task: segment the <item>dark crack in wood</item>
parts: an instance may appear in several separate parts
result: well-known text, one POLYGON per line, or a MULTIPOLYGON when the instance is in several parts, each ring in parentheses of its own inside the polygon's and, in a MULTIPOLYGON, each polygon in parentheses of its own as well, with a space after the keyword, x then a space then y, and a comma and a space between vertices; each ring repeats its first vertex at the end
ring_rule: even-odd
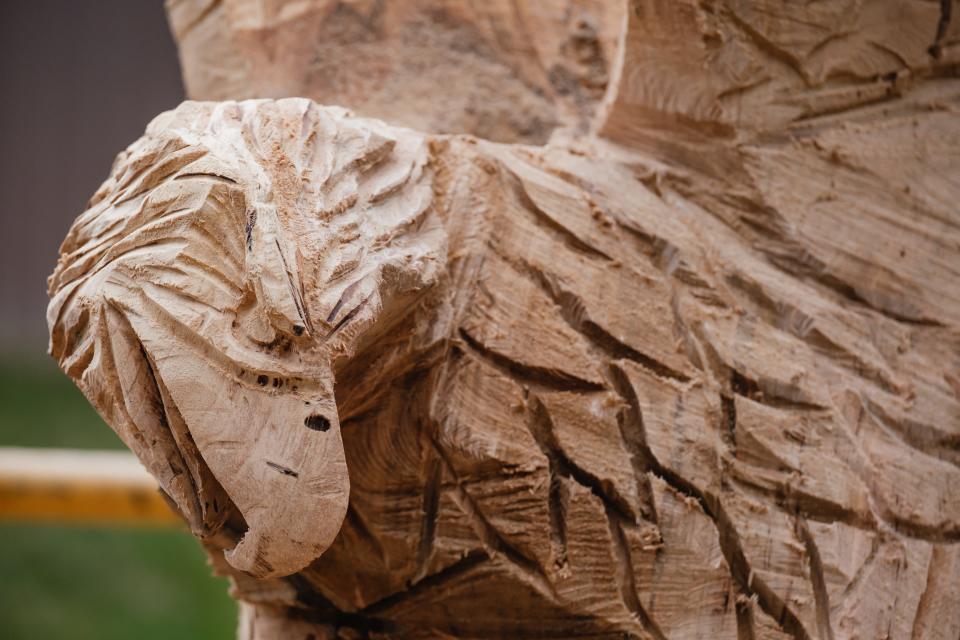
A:
POLYGON ((417 552, 417 570, 414 575, 412 582, 416 583, 424 577, 429 568, 429 563, 432 555, 435 538, 443 470, 442 462, 435 454, 428 458, 424 472, 426 480, 422 496, 422 511, 423 515, 417 552))
POLYGON ((608 508, 605 509, 612 542, 612 551, 615 559, 614 570, 614 577, 622 600, 627 609, 638 619, 645 630, 656 640, 666 640, 666 636, 642 605, 638 596, 633 565, 629 546, 617 515, 608 508))
POLYGON ((826 584, 822 559, 814 538, 802 516, 797 515, 796 520, 796 527, 798 535, 805 548, 814 595, 818 633, 821 638, 834 639, 834 635, 830 619, 830 609, 829 596, 826 584))
POLYGON ((455 479, 451 497, 470 522, 474 531, 487 550, 488 555, 502 557, 517 576, 534 588, 550 601, 556 602, 557 596, 554 586, 548 579, 537 562, 523 554, 504 539, 499 532, 488 520, 476 502, 465 489, 464 482, 460 479, 440 446, 434 440, 433 445, 449 475, 455 479))
POLYGON ((582 379, 564 372, 526 364, 518 362, 502 354, 487 348, 461 327, 458 331, 460 337, 473 354, 519 381, 560 391, 599 391, 605 388, 600 384, 582 379))
POLYGON ((557 438, 553 421, 546 406, 536 395, 531 393, 527 399, 530 413, 527 425, 536 443, 560 476, 569 478, 591 491, 596 496, 609 508, 628 521, 635 522, 638 517, 629 501, 617 491, 616 487, 611 482, 603 480, 575 463, 565 454, 557 438))
POLYGON ((625 414, 624 427, 625 439, 638 449, 650 472, 659 477, 681 494, 696 501, 707 516, 713 520, 718 531, 721 550, 734 579, 744 592, 756 598, 761 608, 776 621, 784 631, 790 634, 797 640, 810 640, 811 636, 797 617, 780 596, 773 591, 751 568, 744 552, 735 526, 723 507, 721 500, 717 495, 703 491, 687 480, 661 464, 652 453, 645 440, 642 414, 637 397, 626 373, 614 364, 610 369, 615 379, 614 388, 631 410, 625 414))

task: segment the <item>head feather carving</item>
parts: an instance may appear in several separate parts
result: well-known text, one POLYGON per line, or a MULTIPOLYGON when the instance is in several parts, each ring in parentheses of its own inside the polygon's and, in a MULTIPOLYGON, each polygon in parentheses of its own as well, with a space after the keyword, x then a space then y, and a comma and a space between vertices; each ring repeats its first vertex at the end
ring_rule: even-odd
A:
POLYGON ((119 156, 111 174, 64 240, 60 262, 49 280, 51 351, 110 424, 147 465, 199 535, 210 538, 232 517, 248 530, 227 558, 236 567, 259 576, 288 574, 305 566, 333 541, 347 506, 348 483, 334 395, 333 362, 352 355, 368 335, 403 317, 442 274, 446 251, 444 228, 432 210, 428 157, 422 136, 300 99, 219 103, 188 103, 153 120, 144 136, 119 156))

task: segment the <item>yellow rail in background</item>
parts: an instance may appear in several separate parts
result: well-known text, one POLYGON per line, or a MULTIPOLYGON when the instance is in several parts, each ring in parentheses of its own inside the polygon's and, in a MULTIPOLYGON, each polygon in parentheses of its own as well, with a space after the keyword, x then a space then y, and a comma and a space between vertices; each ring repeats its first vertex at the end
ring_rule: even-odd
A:
POLYGON ((182 524, 180 517, 173 512, 159 492, 157 484, 132 453, 126 452, 14 448, 0 448, 0 521, 21 521, 59 523, 128 524, 172 526, 182 524))

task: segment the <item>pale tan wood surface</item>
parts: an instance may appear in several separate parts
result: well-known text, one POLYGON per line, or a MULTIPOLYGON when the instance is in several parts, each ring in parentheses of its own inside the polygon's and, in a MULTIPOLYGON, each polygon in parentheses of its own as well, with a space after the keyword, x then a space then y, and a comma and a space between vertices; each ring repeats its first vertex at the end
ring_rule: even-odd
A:
MULTIPOLYGON (((157 118, 126 152, 70 232, 50 284, 51 352, 159 481, 244 601, 242 638, 385 635, 390 637, 955 638, 960 634, 960 222, 960 168, 956 27, 938 4, 888 2, 830 7, 781 3, 629 3, 606 97, 589 133, 563 128, 541 147, 494 142, 471 136, 416 132, 301 99, 187 103, 157 118), (867 97, 877 81, 896 85, 877 100, 867 97)), ((216 2, 185 35, 176 12, 200 6, 185 0, 169 5, 182 48, 189 84, 198 44, 256 3, 216 2)), ((301 42, 278 25, 260 34, 288 46, 301 42)))
POLYGON ((440 0, 256 0, 169 0, 167 4, 171 27, 178 44, 187 92, 192 99, 209 100, 303 96, 324 104, 347 105, 361 115, 381 118, 395 124, 438 133, 469 133, 496 141, 543 143, 556 127, 584 131, 607 86, 609 70, 620 33, 624 9, 620 2, 605 0, 539 0, 535 2, 440 0))

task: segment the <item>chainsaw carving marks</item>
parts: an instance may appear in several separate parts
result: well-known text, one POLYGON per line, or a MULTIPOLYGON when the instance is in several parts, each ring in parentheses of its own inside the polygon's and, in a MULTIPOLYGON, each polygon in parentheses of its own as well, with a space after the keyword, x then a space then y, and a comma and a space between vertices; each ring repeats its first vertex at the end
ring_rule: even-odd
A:
POLYGON ((380 124, 353 120, 343 111, 296 101, 220 104, 188 103, 152 122, 145 136, 119 157, 112 173, 63 243, 61 259, 50 283, 51 352, 153 474, 200 538, 209 539, 226 530, 236 545, 225 554, 233 567, 259 576, 286 575, 303 567, 329 547, 346 512, 349 488, 334 392, 335 362, 351 356, 361 335, 373 336, 380 313, 397 320, 418 302, 418 293, 436 278, 443 256, 442 230, 428 212, 430 189, 423 179, 427 157, 419 137, 387 135, 380 124))
MULTIPOLYGON (((721 204, 712 182, 677 173, 637 150, 602 151, 600 139, 583 148, 502 146, 465 136, 425 136, 300 100, 188 104, 160 117, 118 160, 113 172, 69 234, 51 288, 52 351, 63 367, 154 474, 244 600, 245 637, 268 637, 272 628, 346 636, 741 638, 956 637, 960 624, 960 565, 958 339, 953 313, 856 296, 790 261, 811 239, 799 226, 777 225, 777 240, 756 241, 756 226, 724 221, 737 205, 745 215, 790 216, 757 191, 721 204)), ((955 220, 944 233, 960 237, 955 220)))

